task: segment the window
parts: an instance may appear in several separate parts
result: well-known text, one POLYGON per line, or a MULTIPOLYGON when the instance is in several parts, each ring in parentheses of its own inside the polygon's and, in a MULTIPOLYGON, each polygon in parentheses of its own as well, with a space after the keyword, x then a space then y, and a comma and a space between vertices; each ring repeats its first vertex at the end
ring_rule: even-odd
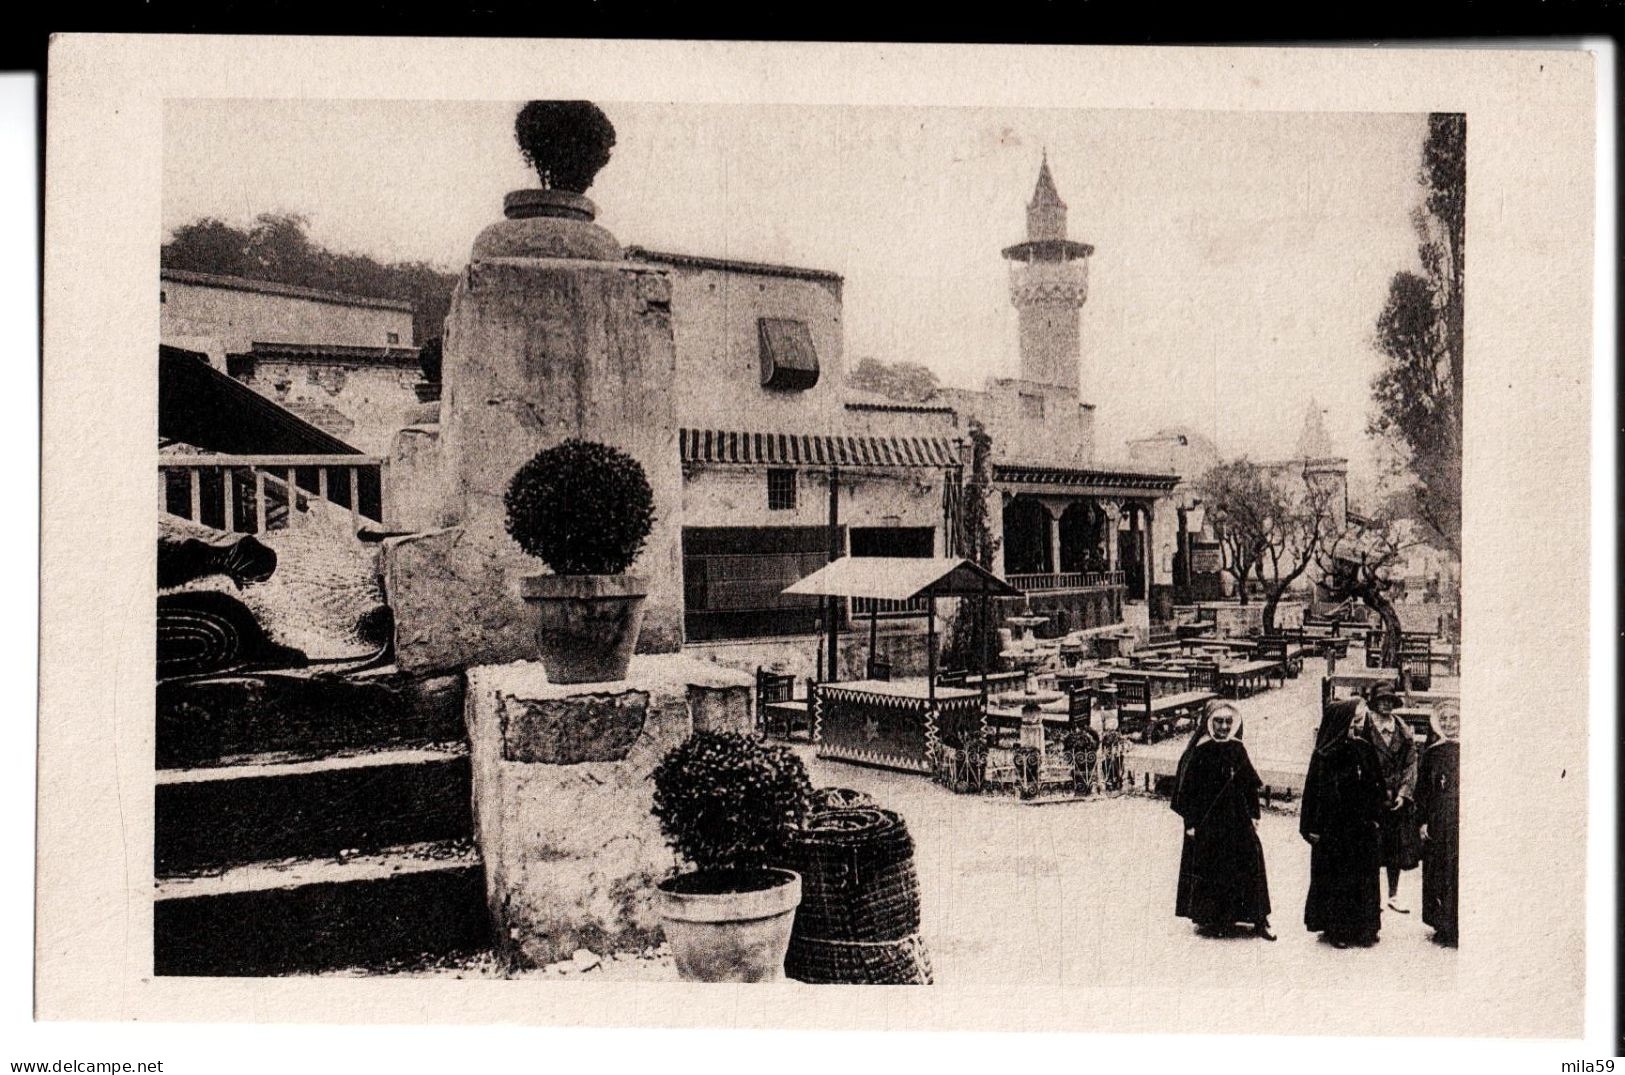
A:
MULTIPOLYGON (((685 632, 689 641, 815 634, 824 602, 818 597, 783 594, 786 587, 825 565, 844 544, 845 533, 832 533, 827 527, 685 527, 682 532, 685 632)), ((836 614, 844 623, 844 601, 836 614)))
POLYGON ((395 332, 387 332, 387 343, 391 345, 399 344, 400 340, 399 334, 395 332))
POLYGON ((1044 397, 1040 395, 1023 393, 1020 397, 1022 412, 1024 417, 1032 419, 1043 419, 1045 412, 1045 402, 1044 397))
POLYGON ((818 359, 807 324, 803 321, 777 318, 760 318, 758 322, 761 375, 762 387, 797 391, 811 388, 817 383, 819 375, 818 359))
POLYGON ((160 303, 163 304, 167 303, 167 291, 160 289, 160 303))
POLYGON ((793 469, 768 469, 767 474, 767 497, 769 510, 794 510, 796 506, 797 472, 793 469))

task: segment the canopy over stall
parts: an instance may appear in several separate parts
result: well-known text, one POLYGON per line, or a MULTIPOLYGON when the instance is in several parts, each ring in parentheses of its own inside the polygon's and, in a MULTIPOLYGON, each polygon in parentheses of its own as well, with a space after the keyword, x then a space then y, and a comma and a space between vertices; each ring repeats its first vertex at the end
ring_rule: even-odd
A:
MULTIPOLYGON (((935 616, 934 598, 977 597, 983 600, 982 614, 985 623, 986 600, 991 597, 1021 597, 1023 592, 996 575, 965 558, 845 557, 835 560, 783 590, 785 594, 905 601, 918 597, 934 599, 927 602, 928 631, 927 658, 928 691, 934 701, 936 673, 935 616)), ((876 636, 876 613, 872 607, 870 617, 870 651, 872 660, 876 636)))

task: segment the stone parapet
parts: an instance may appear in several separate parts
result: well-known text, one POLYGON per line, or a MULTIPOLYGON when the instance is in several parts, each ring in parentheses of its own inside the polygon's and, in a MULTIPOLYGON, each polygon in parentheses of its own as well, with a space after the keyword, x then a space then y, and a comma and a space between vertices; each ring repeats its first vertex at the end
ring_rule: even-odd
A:
POLYGON ((522 662, 469 669, 466 718, 472 746, 473 794, 477 840, 486 866, 487 900, 498 948, 515 967, 557 962, 584 946, 600 953, 656 944, 661 923, 654 906, 655 885, 678 866, 650 811, 653 789, 649 776, 664 754, 697 730, 748 732, 753 728, 751 675, 681 655, 635 655, 625 680, 609 683, 560 685, 549 683, 539 663, 522 662))

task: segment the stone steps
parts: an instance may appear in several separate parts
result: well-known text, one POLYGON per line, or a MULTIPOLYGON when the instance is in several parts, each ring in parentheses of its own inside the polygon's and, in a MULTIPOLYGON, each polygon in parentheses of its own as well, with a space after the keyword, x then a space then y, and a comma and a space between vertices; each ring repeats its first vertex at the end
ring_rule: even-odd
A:
POLYGON ((413 677, 390 667, 349 675, 328 675, 293 672, 250 674, 164 682, 157 687, 157 767, 161 769, 212 765, 253 754, 280 753, 303 756, 319 756, 348 748, 371 747, 391 742, 452 740, 464 737, 463 718, 464 682, 462 676, 413 677))
POLYGON ((223 976, 266 976, 356 966, 384 969, 479 951, 488 945, 483 866, 469 841, 424 841, 345 859, 300 858, 245 864, 207 875, 165 878, 157 881, 154 906, 154 973, 160 975, 223 976))
POLYGON ((194 769, 160 770, 155 777, 155 874, 162 877, 264 860, 370 851, 414 841, 465 838, 472 835, 470 771, 466 744, 453 742, 414 748, 391 748, 305 761, 256 761, 194 769))
POLYGON ((159 684, 155 789, 154 969, 162 975, 259 976, 361 966, 382 968, 468 953, 489 944, 483 865, 472 845, 473 819, 461 676, 425 678, 379 669, 344 675, 319 672, 230 676, 159 684))

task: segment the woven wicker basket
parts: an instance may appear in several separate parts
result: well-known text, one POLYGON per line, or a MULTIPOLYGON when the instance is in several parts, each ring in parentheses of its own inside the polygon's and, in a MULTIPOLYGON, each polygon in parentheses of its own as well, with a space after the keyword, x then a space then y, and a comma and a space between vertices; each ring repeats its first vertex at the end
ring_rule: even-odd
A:
POLYGON ((789 845, 784 866, 801 874, 804 892, 797 913, 786 974, 807 982, 842 982, 850 984, 900 984, 930 980, 930 971, 918 933, 920 925, 919 889, 913 863, 914 844, 900 815, 874 806, 814 812, 789 845))
POLYGON ((815 984, 932 985, 932 966, 924 943, 917 933, 894 941, 872 942, 850 942, 809 938, 793 934, 785 963, 786 976, 802 982, 815 984))

